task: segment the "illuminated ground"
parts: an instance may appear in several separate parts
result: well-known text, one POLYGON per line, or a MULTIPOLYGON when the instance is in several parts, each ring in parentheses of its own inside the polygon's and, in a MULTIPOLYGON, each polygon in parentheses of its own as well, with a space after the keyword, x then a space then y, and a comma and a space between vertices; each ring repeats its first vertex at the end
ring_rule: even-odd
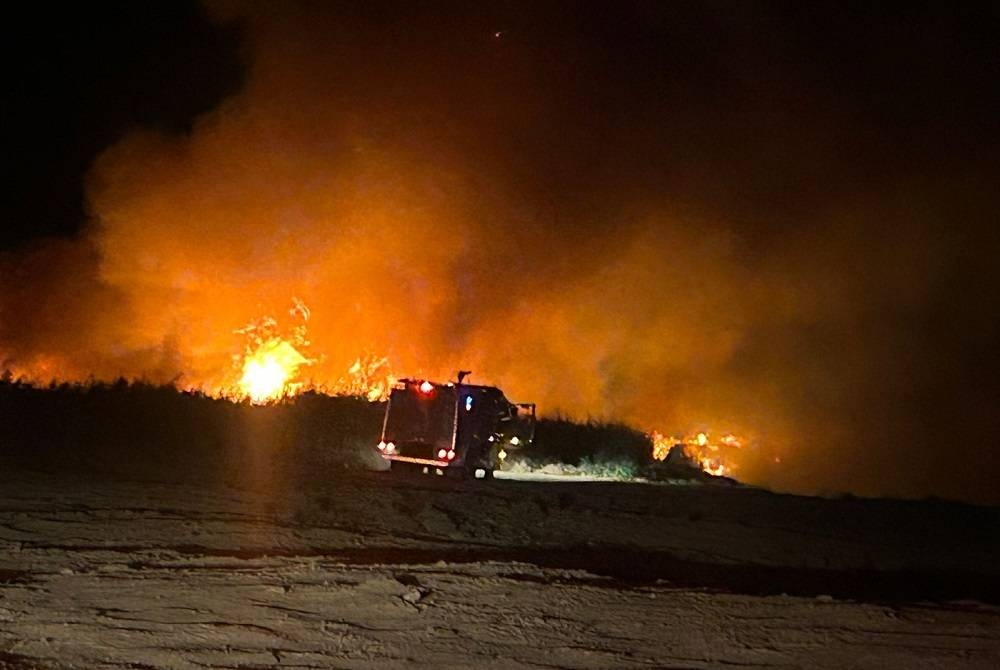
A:
POLYGON ((1000 511, 949 504, 808 499, 731 487, 519 481, 453 483, 437 478, 398 478, 387 473, 333 472, 306 486, 283 488, 263 474, 253 486, 199 486, 162 480, 100 479, 8 470, 0 474, 0 667, 428 667, 826 667, 991 668, 1000 666, 1000 567, 997 563, 1000 511))

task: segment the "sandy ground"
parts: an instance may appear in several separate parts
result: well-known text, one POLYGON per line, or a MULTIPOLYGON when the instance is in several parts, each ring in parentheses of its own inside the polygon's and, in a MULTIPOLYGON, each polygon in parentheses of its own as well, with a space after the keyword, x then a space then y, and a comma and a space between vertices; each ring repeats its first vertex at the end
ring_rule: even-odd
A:
POLYGON ((729 487, 537 481, 458 482, 385 473, 334 472, 307 485, 288 486, 263 475, 235 486, 197 486, 169 481, 108 479, 8 470, 0 473, 0 668, 99 668, 312 667, 318 668, 469 667, 615 668, 658 667, 1000 668, 1000 510, 943 503, 814 499, 729 487))

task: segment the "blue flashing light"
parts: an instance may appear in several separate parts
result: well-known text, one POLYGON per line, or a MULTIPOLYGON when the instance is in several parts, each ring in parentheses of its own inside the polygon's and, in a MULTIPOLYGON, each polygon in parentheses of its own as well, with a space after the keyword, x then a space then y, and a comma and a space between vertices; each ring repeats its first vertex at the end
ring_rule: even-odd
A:
POLYGON ((471 411, 473 406, 473 398, 471 395, 467 395, 465 399, 465 410, 467 411, 471 411))

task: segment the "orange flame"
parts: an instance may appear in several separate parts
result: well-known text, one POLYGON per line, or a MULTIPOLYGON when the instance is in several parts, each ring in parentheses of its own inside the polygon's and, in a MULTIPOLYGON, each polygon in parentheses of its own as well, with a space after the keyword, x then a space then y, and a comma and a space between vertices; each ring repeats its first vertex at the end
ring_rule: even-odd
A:
POLYGON ((347 372, 346 376, 340 378, 329 391, 336 395, 345 395, 361 397, 373 402, 387 399, 396 379, 391 370, 388 358, 369 353, 357 359, 347 372))
POLYGON ((742 448, 744 440, 732 434, 725 434, 716 442, 712 441, 707 432, 700 432, 685 438, 667 436, 654 430, 650 435, 653 443, 653 459, 660 461, 665 460, 674 446, 682 446, 685 456, 705 472, 717 476, 731 476, 737 469, 737 465, 726 455, 733 450, 742 448))
POLYGON ((279 338, 275 338, 265 342, 244 359, 241 378, 238 384, 242 397, 248 397, 255 405, 274 401, 293 394, 301 387, 301 383, 293 382, 298 372, 299 367, 310 362, 291 343, 279 338))
POLYGON ((248 398, 253 404, 266 404, 297 393, 303 386, 303 382, 296 380, 300 368, 313 362, 300 351, 310 344, 306 336, 306 323, 311 315, 308 307, 300 300, 293 298, 293 306, 289 313, 292 318, 302 321, 291 330, 290 337, 280 335, 277 321, 273 317, 265 316, 236 331, 248 338, 244 356, 236 358, 240 372, 236 395, 240 399, 248 398))
POLYGON ((305 352, 310 345, 306 324, 312 312, 301 300, 293 299, 294 305, 288 314, 300 323, 290 330, 279 328, 277 320, 269 316, 261 317, 235 332, 248 338, 244 354, 234 358, 239 377, 235 384, 229 383, 230 392, 220 391, 219 395, 230 395, 237 399, 248 399, 255 404, 263 404, 294 395, 308 388, 331 394, 361 397, 373 402, 386 399, 396 380, 387 357, 368 353, 357 358, 344 375, 331 384, 317 384, 300 379, 301 368, 318 362, 323 358, 310 358, 305 352))

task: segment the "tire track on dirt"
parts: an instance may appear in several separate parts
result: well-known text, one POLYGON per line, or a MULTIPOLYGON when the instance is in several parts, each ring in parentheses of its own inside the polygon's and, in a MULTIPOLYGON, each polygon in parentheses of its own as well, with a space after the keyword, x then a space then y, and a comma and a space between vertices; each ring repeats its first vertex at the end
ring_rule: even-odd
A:
MULTIPOLYGON (((34 549, 80 552, 100 551, 135 555, 155 548, 158 558, 153 560, 132 559, 128 568, 135 570, 214 570, 216 566, 195 566, 162 560, 162 552, 168 551, 183 557, 208 557, 250 561, 268 558, 324 558, 326 563, 353 566, 424 566, 487 563, 526 564, 549 570, 584 572, 591 577, 562 574, 551 578, 514 571, 505 577, 525 581, 581 583, 617 589, 652 585, 757 596, 784 595, 831 598, 885 604, 971 600, 994 605, 1000 604, 1000 578, 981 574, 954 572, 922 572, 902 570, 803 568, 742 563, 734 564, 691 561, 664 552, 614 545, 491 547, 441 544, 424 547, 343 547, 224 549, 195 545, 170 545, 151 547, 132 545, 32 545, 34 549)), ((0 581, 30 579, 24 570, 15 574, 0 573, 0 581)))

